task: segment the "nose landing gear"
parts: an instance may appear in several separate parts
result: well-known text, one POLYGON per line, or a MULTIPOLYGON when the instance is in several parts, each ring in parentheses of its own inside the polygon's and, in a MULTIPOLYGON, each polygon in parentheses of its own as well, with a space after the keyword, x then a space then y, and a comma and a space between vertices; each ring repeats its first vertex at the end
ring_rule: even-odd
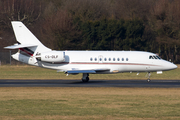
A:
POLYGON ((148 77, 147 82, 150 82, 150 78, 151 74, 149 71, 146 75, 147 79, 148 77))

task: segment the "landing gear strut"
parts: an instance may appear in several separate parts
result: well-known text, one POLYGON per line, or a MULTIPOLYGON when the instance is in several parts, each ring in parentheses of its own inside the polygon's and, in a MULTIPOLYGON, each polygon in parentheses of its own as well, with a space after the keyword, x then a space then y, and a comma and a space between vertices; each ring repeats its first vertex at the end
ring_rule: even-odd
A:
POLYGON ((150 78, 151 74, 150 72, 146 73, 148 74, 147 78, 148 76, 147 82, 150 82, 150 78))
POLYGON ((82 80, 82 82, 88 82, 89 80, 89 73, 83 73, 82 80))

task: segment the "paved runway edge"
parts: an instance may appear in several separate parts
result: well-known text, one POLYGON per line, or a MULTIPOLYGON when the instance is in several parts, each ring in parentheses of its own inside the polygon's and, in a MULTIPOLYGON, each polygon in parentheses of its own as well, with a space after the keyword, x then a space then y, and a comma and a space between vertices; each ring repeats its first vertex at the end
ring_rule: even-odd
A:
POLYGON ((135 87, 139 88, 137 87, 143 88, 141 87, 156 88, 180 88, 180 80, 152 80, 149 82, 148 82, 145 80, 91 80, 87 83, 80 82, 82 81, 80 80, 24 80, 4 80, 6 79, 2 80, 1 78, 0 83, 0 87, 135 87))

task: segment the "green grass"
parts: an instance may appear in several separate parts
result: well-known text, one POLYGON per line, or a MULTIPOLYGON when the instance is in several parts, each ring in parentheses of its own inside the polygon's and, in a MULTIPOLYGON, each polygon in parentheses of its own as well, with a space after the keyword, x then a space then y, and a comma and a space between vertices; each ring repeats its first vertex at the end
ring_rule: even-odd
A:
MULTIPOLYGON (((119 88, 115 87, 111 88, 107 88, 103 87, 99 88, 90 88, 78 87, 74 88, 54 87, 39 88, 35 87, 0 87, 0 119, 5 120, 23 120, 25 119, 32 120, 36 119, 41 120, 57 120, 61 119, 78 120, 94 120, 105 119, 110 120, 110 119, 133 120, 145 120, 143 119, 152 120, 179 120, 180 116, 179 112, 180 110, 180 88, 119 88)), ((62 73, 58 73, 53 70, 46 69, 30 66, 24 65, 26 66, 0 66, 0 79, 80 79, 82 75, 71 75, 67 77, 62 73)), ((118 73, 120 74, 94 75, 90 75, 91 79, 145 79, 145 73, 141 73, 138 77, 135 73, 118 73)), ((152 79, 180 79, 180 71, 179 67, 178 69, 170 71, 165 72, 161 75, 152 74, 152 79)))
MULTIPOLYGON (((54 70, 47 69, 31 66, 26 65, 20 66, 10 66, 6 65, 4 66, 0 66, 0 79, 81 79, 82 75, 83 74, 65 76, 67 75, 63 73, 59 73, 54 70)), ((136 74, 138 73, 119 73, 117 74, 90 74, 90 79, 108 79, 106 80, 115 79, 146 79, 145 77, 147 73, 141 73, 137 76, 136 74)), ((157 75, 156 73, 152 73, 151 78, 152 79, 170 79, 175 80, 180 78, 180 69, 178 66, 178 68, 174 70, 168 71, 163 72, 163 74, 157 75)))
POLYGON ((176 120, 180 119, 180 113, 179 115, 180 107, 180 88, 173 89, 163 88, 101 88, 34 88, 30 88, 0 88, 0 119, 16 119, 20 120, 29 119, 66 119, 75 119, 80 120, 89 119, 89 120, 93 119, 97 120, 102 119, 106 119, 139 120, 145 119, 152 120, 156 119, 159 120, 176 120))

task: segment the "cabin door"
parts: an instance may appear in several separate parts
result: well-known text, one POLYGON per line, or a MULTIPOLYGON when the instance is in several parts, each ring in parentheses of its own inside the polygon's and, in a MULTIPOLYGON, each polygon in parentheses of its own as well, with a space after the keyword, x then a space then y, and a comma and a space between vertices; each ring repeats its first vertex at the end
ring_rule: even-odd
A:
POLYGON ((99 55, 98 58, 99 63, 103 63, 103 56, 101 55, 99 55))

